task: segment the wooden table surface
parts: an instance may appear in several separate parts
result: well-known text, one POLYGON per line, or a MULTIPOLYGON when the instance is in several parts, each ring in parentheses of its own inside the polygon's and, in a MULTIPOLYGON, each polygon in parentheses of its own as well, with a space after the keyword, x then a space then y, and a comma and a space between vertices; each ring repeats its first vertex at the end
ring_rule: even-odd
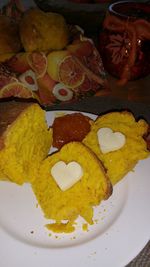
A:
POLYGON ((108 76, 108 78, 111 90, 112 90, 112 96, 121 99, 123 99, 135 102, 145 103, 150 105, 150 75, 146 77, 138 80, 128 82, 127 84, 123 86, 119 86, 116 79, 114 77, 110 76, 108 76))

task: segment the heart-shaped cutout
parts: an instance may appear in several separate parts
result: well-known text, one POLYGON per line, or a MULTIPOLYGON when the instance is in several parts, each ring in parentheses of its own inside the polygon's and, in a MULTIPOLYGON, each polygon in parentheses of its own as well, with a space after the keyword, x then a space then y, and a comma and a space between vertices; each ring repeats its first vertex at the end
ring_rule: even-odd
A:
POLYGON ((83 171, 81 166, 77 162, 73 161, 67 164, 63 161, 59 161, 53 166, 51 170, 51 174, 59 187, 60 187, 61 190, 64 191, 70 188, 71 187, 80 180, 83 174, 83 171))
POLYGON ((111 128, 104 127, 106 128, 100 128, 97 133, 99 145, 100 145, 100 150, 101 148, 102 153, 107 153, 113 151, 115 151, 123 147, 126 141, 126 139, 125 135, 120 132, 113 132, 111 128))

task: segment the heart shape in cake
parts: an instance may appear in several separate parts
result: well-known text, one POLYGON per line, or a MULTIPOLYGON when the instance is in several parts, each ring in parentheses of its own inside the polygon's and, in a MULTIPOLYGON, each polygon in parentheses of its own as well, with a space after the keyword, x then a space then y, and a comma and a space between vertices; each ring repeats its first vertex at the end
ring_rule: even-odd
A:
POLYGON ((102 153, 107 153, 113 151, 115 151, 123 147, 125 143, 126 140, 125 135, 120 132, 113 132, 111 128, 104 127, 106 128, 100 128, 97 133, 99 145, 100 145, 100 150, 101 148, 102 153))
POLYGON ((59 161, 53 166, 51 170, 51 174, 53 177, 55 181, 62 191, 64 191, 70 188, 71 187, 80 180, 83 174, 83 172, 82 168, 79 163, 78 163, 74 161, 70 162, 67 164, 63 161, 59 161))

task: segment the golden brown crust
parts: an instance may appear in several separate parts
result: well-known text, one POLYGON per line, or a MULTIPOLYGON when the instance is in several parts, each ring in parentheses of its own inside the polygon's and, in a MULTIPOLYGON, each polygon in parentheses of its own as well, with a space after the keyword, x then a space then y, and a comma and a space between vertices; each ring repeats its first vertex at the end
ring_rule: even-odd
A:
POLYGON ((104 174, 107 185, 107 189, 105 193, 106 193, 105 196, 104 200, 105 198, 105 200, 109 198, 112 194, 113 190, 113 187, 111 182, 107 174, 103 164, 102 163, 95 153, 88 147, 84 144, 82 143, 91 154, 93 154, 93 156, 98 163, 101 169, 104 174))
POLYGON ((45 12, 37 8, 31 8, 25 12, 21 20, 20 25, 20 37, 24 48, 26 52, 41 51, 45 51, 60 50, 64 48, 68 43, 69 37, 68 27, 65 20, 63 16, 57 13, 51 12, 45 12))
POLYGON ((112 191, 112 186, 110 181, 100 161, 91 149, 82 143, 77 141, 73 141, 66 144, 58 151, 56 151, 45 159, 38 170, 37 177, 32 184, 32 188, 43 211, 46 218, 49 219, 53 219, 60 224, 64 220, 68 220, 69 222, 74 224, 75 220, 79 215, 85 219, 89 224, 93 224, 93 207, 94 207, 100 204, 102 200, 107 199, 111 195, 112 191), (73 161, 77 162, 83 170, 83 174, 80 181, 70 188, 64 192, 60 189, 56 182, 55 182, 51 173, 51 168, 60 161, 63 161, 67 164, 73 161))
POLYGON ((99 163, 100 168, 102 171, 104 175, 105 181, 107 185, 104 199, 106 200, 107 199, 110 197, 113 191, 112 183, 111 182, 106 172, 105 168, 103 164, 94 152, 88 147, 83 143, 77 141, 73 141, 67 144, 77 144, 81 146, 81 147, 84 146, 88 153, 90 153, 94 158, 96 162, 97 160, 98 165, 99 163))
POLYGON ((9 102, 1 102, 0 105, 0 149, 2 149, 4 145, 4 134, 9 126, 12 124, 23 111, 34 103, 20 102, 11 101, 9 102))

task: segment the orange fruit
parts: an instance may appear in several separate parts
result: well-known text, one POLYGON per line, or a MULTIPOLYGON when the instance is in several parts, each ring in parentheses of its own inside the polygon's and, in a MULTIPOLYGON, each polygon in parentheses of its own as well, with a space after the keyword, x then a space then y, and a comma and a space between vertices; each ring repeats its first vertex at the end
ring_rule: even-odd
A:
POLYGON ((59 81, 65 85, 66 87, 71 88, 75 88, 79 86, 83 83, 85 76, 84 70, 82 69, 76 60, 74 56, 68 55, 70 56, 65 57, 62 61, 59 66, 59 81))
POLYGON ((37 78, 43 77, 46 72, 47 68, 47 58, 44 52, 31 52, 33 53, 28 53, 27 55, 27 59, 28 63, 32 69, 36 74, 37 78))
POLYGON ((99 84, 103 85, 104 79, 101 78, 101 77, 103 70, 100 55, 93 42, 92 43, 90 39, 83 39, 82 41, 78 39, 79 40, 75 40, 72 44, 67 46, 67 50, 73 55, 77 57, 76 58, 78 61, 78 63, 83 70, 89 78, 99 84))
POLYGON ((58 82, 59 82, 59 65, 64 58, 69 55, 69 52, 66 50, 61 50, 59 51, 54 51, 48 54, 47 59, 47 72, 52 79, 58 82))
POLYGON ((14 82, 12 83, 11 83, 3 87, 0 91, 0 98, 12 97, 27 98, 33 98, 39 100, 37 95, 31 90, 25 86, 23 86, 25 85, 19 82, 14 82))

